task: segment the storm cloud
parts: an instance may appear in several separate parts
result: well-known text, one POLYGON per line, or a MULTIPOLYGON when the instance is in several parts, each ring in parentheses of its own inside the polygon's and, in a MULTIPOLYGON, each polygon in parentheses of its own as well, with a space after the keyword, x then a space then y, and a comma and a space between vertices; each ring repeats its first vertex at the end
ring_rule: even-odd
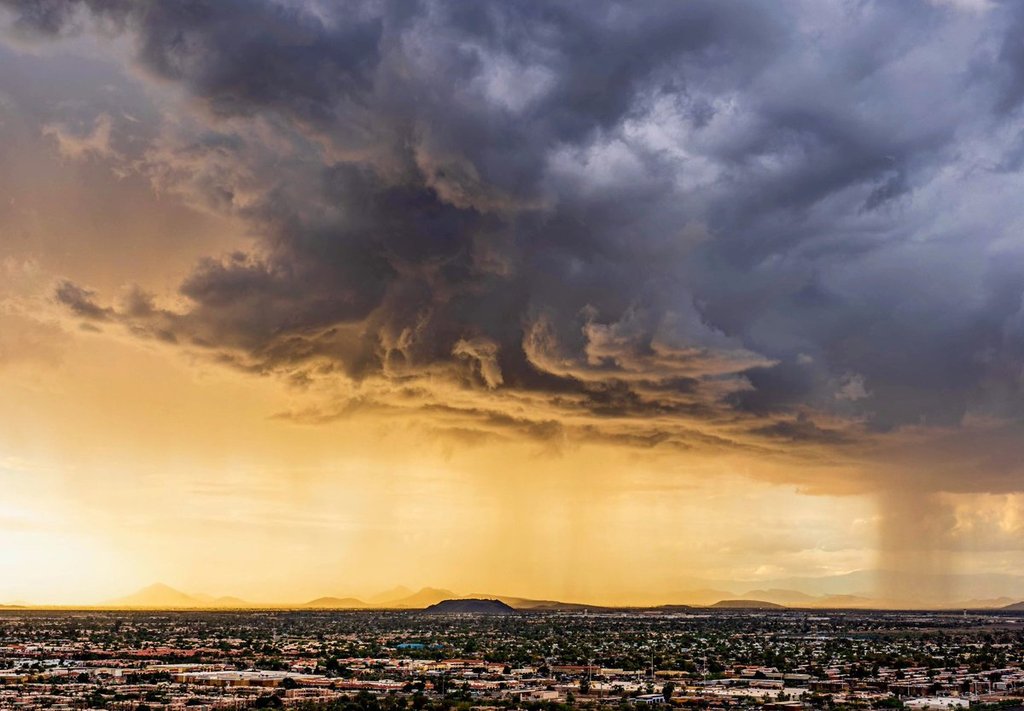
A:
MULTIPOLYGON (((688 2, 310 2, 258 0, 4 0, 14 32, 28 41, 56 41, 85 32, 129 37, 135 61, 150 81, 184 91, 191 111, 110 160, 197 207, 243 218, 255 237, 250 250, 205 258, 182 283, 175 302, 135 291, 120 300, 65 281, 55 294, 77 317, 195 349, 227 364, 333 394, 309 410, 281 415, 317 423, 370 407, 391 413, 432 413, 450 430, 550 441, 575 436, 647 446, 707 447, 844 461, 858 442, 863 457, 906 446, 923 431, 943 436, 980 422, 1001 436, 1000 450, 1018 452, 1024 334, 1023 160, 1024 12, 1014 3, 692 0, 688 2)), ((1008 455, 988 490, 1019 489, 1019 459, 1008 455)), ((117 143, 118 124, 105 119, 103 140, 117 143)))

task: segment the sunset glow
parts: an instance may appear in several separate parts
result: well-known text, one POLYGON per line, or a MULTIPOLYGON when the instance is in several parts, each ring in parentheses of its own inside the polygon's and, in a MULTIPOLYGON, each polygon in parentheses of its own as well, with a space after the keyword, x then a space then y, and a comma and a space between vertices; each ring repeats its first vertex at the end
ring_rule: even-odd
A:
POLYGON ((1024 8, 1013 2, 503 2, 0 0, 0 602, 97 606, 159 581, 180 590, 284 606, 328 595, 369 599, 394 586, 620 605, 714 602, 718 594, 785 588, 820 598, 854 595, 882 606, 941 606, 1024 595, 1024 191, 1024 8))

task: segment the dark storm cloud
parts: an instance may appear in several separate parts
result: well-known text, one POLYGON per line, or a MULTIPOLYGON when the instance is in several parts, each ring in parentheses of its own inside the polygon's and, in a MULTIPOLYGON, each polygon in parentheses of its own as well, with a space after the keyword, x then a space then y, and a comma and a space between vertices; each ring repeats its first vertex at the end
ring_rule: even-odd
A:
POLYGON ((892 432, 908 425, 955 427, 972 415, 1013 422, 1020 417, 1024 268, 1020 163, 1023 12, 1012 2, 966 8, 944 2, 527 2, 330 3, 239 0, 171 2, 4 0, 20 33, 53 36, 85 31, 125 32, 134 40, 137 63, 153 77, 182 86, 200 108, 128 160, 130 167, 198 205, 244 217, 260 238, 251 252, 204 260, 180 287, 188 308, 164 309, 142 296, 117 309, 102 306, 82 286, 62 285, 57 297, 84 319, 119 319, 138 332, 208 350, 225 363, 307 384, 336 375, 401 384, 429 373, 480 396, 453 418, 453 429, 502 428, 545 440, 567 430, 648 444, 719 442, 844 448, 856 430, 892 432), (528 422, 518 400, 552 406, 528 422), (848 423, 838 430, 820 423, 828 417, 848 423))

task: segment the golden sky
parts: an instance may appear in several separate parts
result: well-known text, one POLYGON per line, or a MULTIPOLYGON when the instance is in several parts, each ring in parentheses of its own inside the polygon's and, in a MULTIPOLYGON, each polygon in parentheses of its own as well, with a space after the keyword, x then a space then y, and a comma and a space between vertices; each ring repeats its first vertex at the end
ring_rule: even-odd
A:
POLYGON ((188 591, 289 603, 326 595, 366 597, 396 585, 622 604, 681 602, 700 587, 740 592, 769 586, 931 601, 1014 594, 1024 559, 1023 381, 1024 291, 1019 127, 1024 69, 1012 39, 1024 13, 983 3, 782 3, 770 14, 761 3, 608 4, 603 14, 573 2, 549 10, 496 3, 355 3, 342 14, 330 3, 276 0, 176 3, 2 0, 0 29, 0 602, 99 603, 158 580, 188 591), (827 580, 853 571, 907 572, 927 582, 911 591, 886 572, 867 589, 827 580))

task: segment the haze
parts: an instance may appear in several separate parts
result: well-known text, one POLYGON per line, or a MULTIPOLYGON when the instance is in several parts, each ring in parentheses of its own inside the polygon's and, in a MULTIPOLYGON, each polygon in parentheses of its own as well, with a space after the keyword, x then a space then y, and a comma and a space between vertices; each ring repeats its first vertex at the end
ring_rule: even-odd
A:
POLYGON ((785 583, 810 594, 862 594, 899 606, 1024 595, 1024 448, 1022 383, 1024 266, 1024 4, 1012 2, 785 0, 515 3, 282 0, 0 0, 0 601, 94 605, 158 581, 186 591, 274 602, 375 594, 398 585, 608 604, 665 604, 724 580, 736 593, 785 583))

